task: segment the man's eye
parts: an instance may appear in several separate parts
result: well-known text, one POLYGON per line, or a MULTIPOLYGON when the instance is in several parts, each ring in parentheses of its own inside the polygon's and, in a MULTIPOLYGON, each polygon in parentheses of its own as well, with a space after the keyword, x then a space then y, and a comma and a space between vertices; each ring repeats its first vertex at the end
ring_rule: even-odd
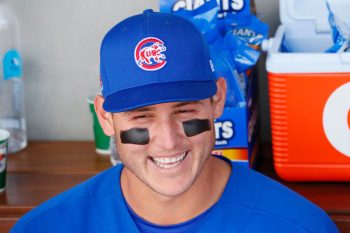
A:
POLYGON ((181 114, 192 113, 195 111, 191 109, 187 109, 185 110, 180 110, 176 113, 181 114))
POLYGON ((133 119, 137 120, 138 119, 144 119, 148 117, 148 115, 136 115, 138 116, 134 116, 133 119))

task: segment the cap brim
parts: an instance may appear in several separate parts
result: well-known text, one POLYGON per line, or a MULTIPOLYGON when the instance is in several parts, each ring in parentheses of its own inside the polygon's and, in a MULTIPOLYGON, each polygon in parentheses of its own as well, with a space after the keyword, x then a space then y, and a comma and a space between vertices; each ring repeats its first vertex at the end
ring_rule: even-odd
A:
POLYGON ((217 89, 215 80, 211 80, 207 81, 187 81, 171 82, 151 84, 146 86, 136 87, 116 92, 106 97, 103 106, 104 110, 108 112, 122 112, 146 106, 162 103, 172 102, 193 101, 209 98, 215 94, 217 89))

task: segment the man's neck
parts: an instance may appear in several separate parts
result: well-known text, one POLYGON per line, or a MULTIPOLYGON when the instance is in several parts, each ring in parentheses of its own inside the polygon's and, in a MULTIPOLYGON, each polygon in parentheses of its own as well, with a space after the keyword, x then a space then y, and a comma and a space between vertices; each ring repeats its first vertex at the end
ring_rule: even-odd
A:
POLYGON ((229 165, 224 161, 214 157, 210 156, 206 162, 200 174, 190 189, 178 196, 165 196, 157 193, 151 189, 141 181, 133 174, 125 168, 123 169, 121 179, 121 187, 126 201, 136 214, 145 219, 153 223, 163 225, 167 225, 179 223, 192 219, 209 208, 217 202, 221 196, 225 188, 230 175, 231 169, 229 165))

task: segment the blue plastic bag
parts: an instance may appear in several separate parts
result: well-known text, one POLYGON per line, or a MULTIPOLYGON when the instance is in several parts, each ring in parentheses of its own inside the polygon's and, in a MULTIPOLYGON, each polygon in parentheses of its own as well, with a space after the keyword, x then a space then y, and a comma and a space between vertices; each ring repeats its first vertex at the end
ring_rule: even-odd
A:
POLYGON ((264 40, 268 39, 268 33, 269 29, 268 25, 264 23, 257 18, 253 15, 249 14, 249 15, 228 14, 225 19, 225 33, 231 33, 238 37, 248 45, 252 46, 252 47, 257 49, 261 44, 264 40))
POLYGON ((185 18, 191 21, 202 33, 207 40, 209 44, 213 41, 217 39, 218 36, 219 38, 219 33, 217 28, 218 6, 216 0, 209 0, 209 1, 194 10, 188 11, 190 10, 181 9, 173 13, 175 14, 185 18))
POLYGON ((242 107, 245 106, 245 93, 240 81, 240 74, 237 72, 236 65, 234 58, 234 54, 232 50, 228 49, 225 43, 223 38, 219 38, 213 43, 209 46, 213 63, 214 63, 216 77, 221 77, 225 78, 227 86, 225 107, 233 107, 238 106, 242 107))
POLYGON ((330 24, 332 31, 332 36, 334 44, 333 46, 326 50, 326 53, 350 52, 350 25, 345 22, 333 12, 330 5, 328 1, 326 1, 326 3, 329 14, 328 20, 330 24))
POLYGON ((173 13, 189 20, 202 32, 208 43, 215 69, 216 77, 225 77, 227 84, 227 91, 225 107, 244 106, 246 103, 245 99, 247 79, 246 71, 252 68, 256 63, 259 57, 260 52, 247 45, 244 40, 240 39, 232 33, 228 33, 224 35, 219 32, 218 21, 218 16, 219 8, 216 0, 210 0, 194 10, 188 10, 182 9, 173 13))

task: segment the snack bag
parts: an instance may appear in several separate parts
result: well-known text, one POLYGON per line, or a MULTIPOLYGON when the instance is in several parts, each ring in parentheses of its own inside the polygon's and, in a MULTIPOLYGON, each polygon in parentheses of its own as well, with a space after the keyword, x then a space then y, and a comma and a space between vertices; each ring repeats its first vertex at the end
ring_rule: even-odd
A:
POLYGON ((193 10, 189 11, 190 10, 181 9, 175 12, 174 13, 191 21, 203 34, 209 44, 214 41, 216 40, 219 35, 217 28, 218 6, 216 0, 209 0, 209 1, 197 8, 193 10))
POLYGON ((242 107, 245 106, 245 95, 244 89, 240 81, 240 76, 237 71, 235 59, 235 55, 233 51, 229 49, 225 43, 224 38, 220 37, 214 42, 210 45, 210 49, 212 60, 214 64, 216 77, 222 77, 226 79, 227 87, 225 107, 233 107, 238 106, 242 107))
POLYGON ((268 39, 268 33, 269 29, 268 25, 259 20, 258 18, 253 15, 249 14, 243 15, 232 14, 228 14, 225 19, 225 30, 226 34, 230 33, 238 37, 248 45, 256 49, 258 49, 261 44, 264 40, 268 39))
POLYGON ((238 74, 237 77, 240 88, 244 95, 246 95, 246 89, 248 82, 248 77, 251 69, 257 62, 260 56, 260 52, 247 45, 247 44, 236 36, 231 33, 227 33, 223 40, 224 40, 224 44, 226 49, 230 51, 234 59, 236 69, 238 74))
MULTIPOLYGON (((251 0, 215 0, 217 7, 217 31, 223 35, 225 35, 224 28, 225 30, 225 24, 224 20, 227 14, 232 14, 243 15, 250 14, 251 6, 251 0)), ((159 0, 160 12, 173 13, 181 10, 192 11, 197 9, 211 1, 212 0, 159 0)))
POLYGON ((224 77, 227 82, 227 93, 225 107, 243 106, 245 103, 245 98, 247 79, 246 71, 256 64, 260 53, 247 45, 235 35, 231 33, 228 33, 223 37, 218 30, 217 24, 217 20, 219 8, 217 4, 216 0, 211 0, 192 11, 182 9, 174 13, 187 19, 193 22, 196 26, 204 35, 209 45, 217 77, 224 77))
POLYGON ((231 33, 227 33, 225 37, 224 36, 224 41, 225 47, 233 53, 234 59, 238 73, 242 73, 245 72, 253 66, 255 65, 260 55, 260 52, 247 45, 240 39, 236 36, 231 33))
MULTIPOLYGON (((251 6, 250 0, 217 0, 218 10, 218 18, 223 18, 228 14, 232 13, 239 14, 250 14, 250 10, 251 6)), ((181 10, 186 10, 190 11, 195 10, 208 2, 208 0, 159 0, 160 11, 163 12, 172 13, 181 10)))

